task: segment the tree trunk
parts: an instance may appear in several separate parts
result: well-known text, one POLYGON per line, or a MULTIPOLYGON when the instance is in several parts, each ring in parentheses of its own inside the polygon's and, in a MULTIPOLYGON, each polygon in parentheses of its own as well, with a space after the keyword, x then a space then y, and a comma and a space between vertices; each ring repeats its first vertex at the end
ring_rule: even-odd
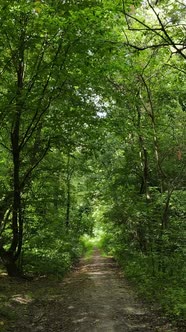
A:
POLYGON ((71 187, 71 178, 70 161, 70 153, 68 153, 67 166, 67 180, 66 178, 67 184, 66 183, 67 187, 67 191, 66 206, 66 225, 67 229, 69 228, 70 224, 70 211, 71 199, 71 195, 70 191, 71 187))
POLYGON ((157 175, 160 182, 160 186, 162 194, 165 190, 165 183, 166 175, 163 169, 161 164, 160 157, 158 141, 158 137, 156 129, 155 116, 153 103, 151 93, 150 87, 148 85, 143 75, 141 75, 141 77, 143 84, 144 84, 148 99, 148 103, 147 103, 141 99, 145 110, 151 121, 152 128, 153 132, 153 139, 155 156, 157 167, 157 175))
POLYGON ((9 275, 16 276, 19 272, 17 267, 16 262, 21 252, 22 242, 23 227, 23 223, 21 213, 21 188, 20 173, 21 161, 20 132, 21 118, 23 107, 23 103, 22 94, 24 83, 24 47, 25 33, 23 29, 20 39, 20 47, 18 53, 17 80, 16 108, 14 121, 12 126, 11 139, 12 148, 13 170, 13 193, 12 216, 12 236, 11 243, 10 247, 6 253, 3 248, 2 254, 4 263, 7 269, 9 275))
POLYGON ((15 257, 14 257, 12 253, 8 252, 2 247, 0 249, 0 256, 2 260, 3 264, 7 270, 8 276, 13 277, 21 278, 23 276, 21 271, 18 267, 16 263, 15 257))
POLYGON ((173 192, 173 188, 171 189, 169 189, 167 196, 166 202, 165 204, 163 213, 162 218, 162 230, 167 229, 169 225, 169 212, 170 202, 171 196, 173 192))
POLYGON ((148 155, 147 150, 144 143, 144 139, 141 133, 141 112, 139 107, 137 107, 138 117, 138 124, 137 124, 139 132, 138 136, 139 138, 139 143, 141 151, 140 150, 140 154, 142 173, 142 181, 140 189, 140 194, 145 194, 148 201, 150 199, 150 195, 149 191, 148 182, 149 171, 148 162, 148 155))

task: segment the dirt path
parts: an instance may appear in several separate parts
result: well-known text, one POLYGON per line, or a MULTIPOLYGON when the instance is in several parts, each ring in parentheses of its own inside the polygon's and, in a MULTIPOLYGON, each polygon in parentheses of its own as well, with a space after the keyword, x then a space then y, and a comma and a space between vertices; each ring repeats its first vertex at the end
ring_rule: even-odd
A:
POLYGON ((66 277, 63 281, 58 283, 57 287, 45 281, 34 282, 36 291, 29 296, 29 285, 25 285, 25 291, 20 294, 15 294, 11 304, 19 318, 17 322, 8 327, 5 332, 73 332, 77 331, 84 332, 136 332, 165 331, 169 332, 176 331, 154 312, 140 303, 136 296, 127 283, 113 259, 101 257, 99 251, 95 250, 91 260, 82 260, 77 268, 66 277))

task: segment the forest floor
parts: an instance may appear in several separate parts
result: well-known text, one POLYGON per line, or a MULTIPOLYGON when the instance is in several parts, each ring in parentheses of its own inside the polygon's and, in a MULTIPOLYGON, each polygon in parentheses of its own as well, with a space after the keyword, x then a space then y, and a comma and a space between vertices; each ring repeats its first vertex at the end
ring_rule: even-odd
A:
POLYGON ((111 257, 102 257, 96 248, 91 258, 87 259, 82 259, 76 268, 72 271, 62 280, 53 280, 44 277, 28 282, 22 282, 11 280, 5 275, 1 275, 0 279, 0 300, 4 300, 4 307, 0 311, 0 331, 5 332, 73 332, 77 331, 84 332, 109 332, 113 331, 120 332, 148 332, 152 331, 161 332, 167 332, 184 331, 184 329, 174 327, 164 318, 160 315, 160 311, 145 303, 139 299, 132 288, 123 276, 123 274, 115 262, 111 257))

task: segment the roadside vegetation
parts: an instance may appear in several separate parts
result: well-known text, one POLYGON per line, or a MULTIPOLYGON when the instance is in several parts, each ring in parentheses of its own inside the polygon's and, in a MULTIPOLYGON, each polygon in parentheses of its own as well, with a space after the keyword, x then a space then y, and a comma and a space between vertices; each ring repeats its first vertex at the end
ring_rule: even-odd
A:
MULTIPOLYGON (((156 301, 168 315, 181 321, 186 319, 185 289, 186 279, 185 250, 186 228, 186 86, 185 1, 172 1, 168 0, 154 1, 111 0, 95 1, 86 0, 80 1, 15 1, 1 0, 0 11, 0 165, 0 277, 8 282, 13 278, 23 281, 47 276, 60 278, 65 275, 83 254, 89 256, 95 246, 114 256, 122 266, 127 277, 138 286, 139 291, 149 300, 156 301)), ((2 306, 2 317, 7 314, 2 306)))

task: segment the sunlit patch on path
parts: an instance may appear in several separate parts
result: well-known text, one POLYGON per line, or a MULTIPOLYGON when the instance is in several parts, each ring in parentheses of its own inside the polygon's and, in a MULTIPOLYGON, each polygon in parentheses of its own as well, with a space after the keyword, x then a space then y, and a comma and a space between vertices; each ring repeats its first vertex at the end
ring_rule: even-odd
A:
POLYGON ((61 282, 56 285, 57 294, 47 294, 47 287, 46 290, 46 297, 42 297, 29 304, 25 313, 24 319, 19 321, 17 325, 15 324, 13 328, 9 328, 7 332, 63 332, 75 332, 77 331, 84 332, 147 332, 154 331, 158 332, 177 331, 165 324, 162 319, 152 312, 148 306, 144 306, 138 299, 131 287, 127 283, 117 265, 111 257, 101 257, 99 251, 95 249, 92 259, 82 259, 78 267, 72 272, 61 282))

